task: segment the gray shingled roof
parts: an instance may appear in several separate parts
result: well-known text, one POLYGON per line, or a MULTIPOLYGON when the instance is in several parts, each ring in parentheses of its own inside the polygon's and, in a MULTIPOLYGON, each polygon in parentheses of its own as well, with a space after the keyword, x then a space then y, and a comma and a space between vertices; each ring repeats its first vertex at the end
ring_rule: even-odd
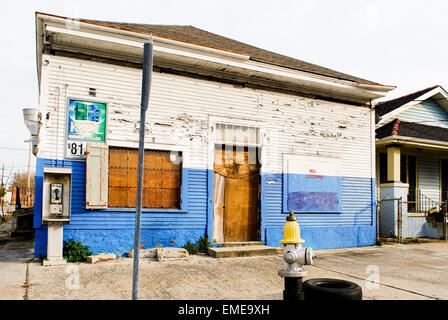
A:
POLYGON ((383 102, 377 104, 375 108, 376 110, 376 114, 380 116, 382 116, 414 100, 415 100, 426 93, 438 87, 438 85, 436 85, 413 93, 398 98, 383 102))
POLYGON ((354 82, 369 84, 379 84, 367 80, 352 76, 326 68, 313 64, 265 50, 228 38, 190 26, 174 25, 157 25, 113 22, 81 19, 82 22, 93 23, 123 29, 138 31, 146 33, 151 33, 155 36, 159 36, 220 49, 224 49, 241 53, 248 54, 251 60, 311 73, 354 82))
MULTIPOLYGON (((396 127, 396 135, 400 136, 438 141, 448 142, 448 129, 446 128, 424 125, 421 124, 402 121, 400 121, 396 127)), ((394 134, 394 125, 397 121, 397 119, 389 123, 380 128, 376 129, 376 138, 379 139, 395 135, 394 134)))

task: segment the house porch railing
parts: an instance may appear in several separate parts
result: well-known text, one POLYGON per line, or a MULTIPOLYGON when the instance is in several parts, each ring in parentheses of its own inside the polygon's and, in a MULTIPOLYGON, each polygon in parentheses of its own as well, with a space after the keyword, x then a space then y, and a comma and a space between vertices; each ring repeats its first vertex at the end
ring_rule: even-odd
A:
POLYGON ((409 188, 407 199, 407 207, 409 213, 424 213, 426 217, 429 214, 436 212, 441 211, 443 202, 434 201, 430 198, 422 193, 420 189, 413 188, 409 188))

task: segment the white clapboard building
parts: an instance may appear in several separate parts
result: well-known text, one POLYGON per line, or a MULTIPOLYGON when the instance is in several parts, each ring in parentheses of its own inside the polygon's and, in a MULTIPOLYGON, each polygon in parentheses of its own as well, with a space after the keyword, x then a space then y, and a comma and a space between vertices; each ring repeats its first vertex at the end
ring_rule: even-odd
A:
POLYGON ((40 90, 39 133, 34 142, 34 152, 37 157, 35 219, 36 239, 35 256, 46 255, 47 234, 57 210, 68 210, 68 218, 64 220, 63 240, 74 239, 88 245, 94 253, 111 252, 121 254, 133 249, 135 216, 143 44, 152 38, 154 45, 154 63, 145 138, 145 164, 143 181, 142 246, 153 247, 159 245, 181 247, 206 235, 214 243, 258 241, 269 246, 279 246, 287 213, 294 210, 307 246, 319 249, 371 245, 375 243, 376 224, 375 205, 375 127, 374 102, 393 88, 261 49, 190 26, 138 24, 73 19, 36 12, 37 70, 40 90), (69 187, 50 180, 52 191, 47 190, 46 175, 68 175, 69 187), (50 216, 44 219, 47 209, 50 216))

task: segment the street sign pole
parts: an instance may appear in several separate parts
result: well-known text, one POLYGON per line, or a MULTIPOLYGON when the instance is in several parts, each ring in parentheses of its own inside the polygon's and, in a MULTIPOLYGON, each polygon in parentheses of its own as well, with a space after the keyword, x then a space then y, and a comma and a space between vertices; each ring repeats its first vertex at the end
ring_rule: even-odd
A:
POLYGON ((138 282, 139 260, 141 226, 142 191, 143 176, 144 160, 144 144, 145 132, 146 112, 148 108, 151 82, 151 77, 153 66, 153 49, 152 36, 150 42, 144 44, 144 56, 143 63, 142 84, 141 101, 140 120, 139 141, 138 164, 137 194, 136 207, 135 230, 134 255, 133 258, 133 276, 132 299, 137 301, 138 297, 138 282))

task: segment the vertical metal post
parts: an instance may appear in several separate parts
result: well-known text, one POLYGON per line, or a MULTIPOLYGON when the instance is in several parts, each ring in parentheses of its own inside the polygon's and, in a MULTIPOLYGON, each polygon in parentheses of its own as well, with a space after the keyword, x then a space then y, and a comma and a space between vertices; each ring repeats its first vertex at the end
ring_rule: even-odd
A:
POLYGON ((29 209, 30 205, 30 171, 31 163, 32 145, 32 137, 30 137, 29 144, 29 154, 28 165, 27 182, 27 206, 29 209))
POLYGON ((398 235, 398 242, 401 243, 402 241, 402 212, 401 208, 402 204, 402 198, 400 197, 397 202, 398 202, 398 231, 397 229, 398 235))
POLYGON ((447 203, 446 200, 443 204, 442 213, 443 211, 443 238, 444 240, 448 240, 447 229, 447 203))
POLYGON ((381 231, 380 227, 381 211, 381 200, 379 201, 377 201, 377 217, 376 222, 377 228, 376 233, 376 241, 378 245, 380 242, 381 231))
POLYGON ((133 276, 132 299, 137 301, 138 297, 138 282, 139 260, 140 239, 141 227, 142 190, 144 161, 144 145, 145 131, 146 113, 148 106, 151 81, 151 75, 153 67, 153 48, 152 37, 150 42, 144 44, 144 55, 143 64, 142 83, 140 120, 139 141, 138 164, 137 196, 135 226, 135 239, 134 246, 133 269, 133 276))
POLYGON ((284 280, 284 284, 285 288, 283 292, 283 300, 286 301, 293 301, 304 300, 304 293, 302 283, 302 277, 285 277, 284 280))

